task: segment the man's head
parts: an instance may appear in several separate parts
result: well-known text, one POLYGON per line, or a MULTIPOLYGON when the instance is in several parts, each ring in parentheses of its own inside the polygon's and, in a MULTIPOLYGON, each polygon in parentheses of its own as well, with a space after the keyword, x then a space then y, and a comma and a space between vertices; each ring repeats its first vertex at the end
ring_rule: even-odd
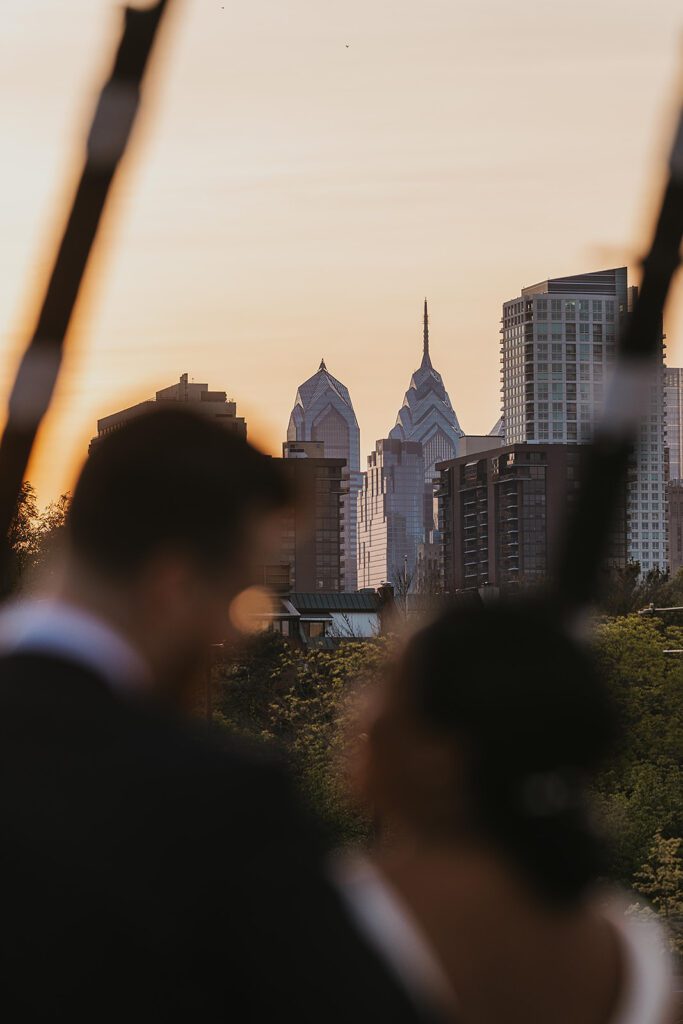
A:
POLYGON ((267 558, 277 514, 292 498, 278 463, 264 455, 217 422, 180 408, 155 410, 136 419, 98 441, 84 467, 74 493, 67 524, 68 563, 65 587, 68 595, 90 605, 126 632, 149 659, 156 677, 169 686, 179 686, 195 670, 209 644, 230 636, 229 608, 236 595, 255 582, 255 567, 267 558))

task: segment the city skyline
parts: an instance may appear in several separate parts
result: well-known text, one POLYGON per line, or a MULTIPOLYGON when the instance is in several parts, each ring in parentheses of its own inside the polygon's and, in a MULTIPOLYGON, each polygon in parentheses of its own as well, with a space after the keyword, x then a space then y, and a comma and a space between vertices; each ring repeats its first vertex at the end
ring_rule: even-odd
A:
MULTIPOLYGON (((486 434, 498 417, 498 333, 501 302, 535 280, 625 264, 634 283, 656 196, 657 175, 668 141, 679 54, 680 7, 671 0, 573 5, 569 26, 565 10, 537 2, 446 5, 344 3, 325 8, 298 0, 284 12, 271 2, 233 8, 187 0, 171 20, 136 143, 118 184, 70 342, 65 375, 29 475, 43 503, 72 484, 98 415, 136 403, 187 369, 240 401, 252 438, 277 455, 294 388, 326 357, 333 373, 350 386, 361 427, 363 456, 387 433, 414 362, 420 304, 429 295, 435 357, 465 432, 486 434), (371 356, 374 373, 361 369, 371 356)), ((115 14, 110 0, 6 0, 0 48, 0 72, 7 100, 0 108, 7 186, 0 200, 0 401, 5 399, 15 356, 28 331, 50 239, 57 229, 90 103, 111 49, 115 14)), ((683 363, 680 280, 665 321, 669 364, 683 363)))

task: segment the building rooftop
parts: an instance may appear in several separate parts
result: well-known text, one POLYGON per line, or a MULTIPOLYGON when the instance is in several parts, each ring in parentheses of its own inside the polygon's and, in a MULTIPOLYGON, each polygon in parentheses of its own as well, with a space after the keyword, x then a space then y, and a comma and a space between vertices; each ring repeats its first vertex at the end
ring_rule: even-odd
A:
POLYGON ((348 612, 377 611, 380 603, 379 595, 374 592, 330 592, 326 593, 294 593, 289 595, 289 601, 299 612, 314 611, 333 611, 348 612))

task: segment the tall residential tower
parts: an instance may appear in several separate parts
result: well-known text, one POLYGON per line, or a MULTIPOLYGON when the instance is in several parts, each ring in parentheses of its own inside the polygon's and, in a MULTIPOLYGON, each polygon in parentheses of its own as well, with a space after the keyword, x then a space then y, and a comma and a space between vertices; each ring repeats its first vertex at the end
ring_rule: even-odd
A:
POLYGON ((683 480, 683 369, 679 368, 667 367, 664 371, 664 381, 666 405, 666 421, 667 443, 669 451, 669 479, 673 481, 683 480))
MULTIPOLYGON (((635 289, 628 288, 626 267, 548 280, 522 290, 521 296, 504 303, 502 326, 502 383, 505 444, 589 442, 604 401, 606 384, 615 359, 617 334, 635 296, 635 289)), ((627 500, 628 526, 628 558, 639 562, 643 571, 667 565, 665 502, 665 436, 663 366, 652 383, 649 407, 642 423, 627 500)))

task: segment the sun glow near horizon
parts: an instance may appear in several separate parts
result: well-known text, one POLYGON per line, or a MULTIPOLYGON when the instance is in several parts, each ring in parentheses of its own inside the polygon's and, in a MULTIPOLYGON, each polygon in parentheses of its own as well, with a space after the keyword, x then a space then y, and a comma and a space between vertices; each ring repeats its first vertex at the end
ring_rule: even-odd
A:
MULTIPOLYGON (((420 361, 422 297, 429 296, 433 356, 466 433, 486 433, 499 416, 498 333, 502 302, 536 280, 627 264, 634 276, 655 194, 653 185, 667 140, 683 16, 672 0, 656 0, 646 8, 631 2, 578 3, 572 10, 535 2, 450 5, 348 1, 320 8, 309 0, 239 6, 187 0, 176 10, 156 63, 151 99, 101 232, 94 266, 71 334, 64 374, 29 472, 42 503, 70 487, 100 417, 151 396, 185 372, 234 398, 256 444, 278 453, 298 384, 313 373, 323 355, 331 372, 349 387, 360 424, 362 457, 392 426, 411 374, 420 361)), ((25 339, 77 164, 79 140, 111 51, 116 14, 109 0, 5 0, 0 55, 5 186, 0 197, 0 399, 6 396, 17 352, 25 339)), ((682 289, 679 282, 665 321, 671 364, 683 361, 682 289)))

